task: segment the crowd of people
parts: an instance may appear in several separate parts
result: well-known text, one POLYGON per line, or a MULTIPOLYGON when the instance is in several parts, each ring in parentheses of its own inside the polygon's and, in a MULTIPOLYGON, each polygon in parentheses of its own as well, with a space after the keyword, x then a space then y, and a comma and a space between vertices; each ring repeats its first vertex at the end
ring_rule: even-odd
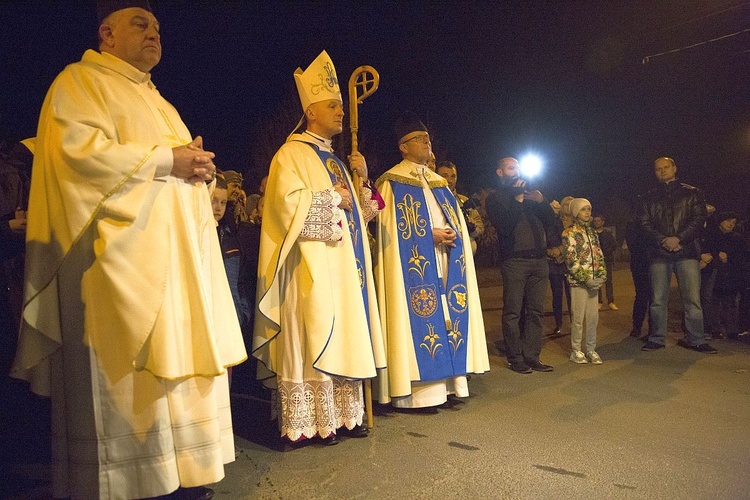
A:
MULTIPOLYGON (((503 280, 502 337, 509 370, 522 374, 555 370, 541 361, 546 287, 551 287, 555 337, 570 329, 570 362, 603 364, 596 350, 599 309, 618 310, 614 296, 614 259, 621 245, 585 197, 550 200, 527 184, 514 157, 501 158, 495 169, 498 183, 472 198, 457 192, 459 170, 452 161, 435 162, 429 130, 414 113, 404 113, 394 125, 394 144, 403 160, 372 181, 364 155, 355 151, 344 160, 335 153, 331 140, 343 130, 344 107, 335 66, 326 52, 293 74, 304 116, 274 157, 257 193, 246 194, 241 171, 217 168, 201 137, 193 137, 172 105, 158 93, 149 73, 161 58, 159 24, 145 0, 99 2, 99 51, 89 50, 55 79, 42 106, 37 137, 10 147, 2 162, 4 341, 17 356, 4 367, 52 402, 54 493, 56 497, 209 498, 235 454, 229 395, 232 368, 254 357, 259 380, 271 395, 281 438, 293 447, 312 442, 334 446, 342 436, 367 437, 365 414, 372 399, 406 413, 432 413, 465 405, 470 378, 491 369, 473 253, 488 244, 496 255, 503 280), (563 296, 571 321, 563 323, 563 296)), ((749 245, 736 231, 737 214, 709 211, 701 190, 678 181, 675 161, 664 156, 655 161, 656 186, 641 197, 625 235, 636 292, 631 335, 641 338, 642 324, 649 318, 643 351, 665 348, 671 275, 677 274, 684 311, 682 346, 706 354, 717 352, 706 339, 748 335, 749 245)))

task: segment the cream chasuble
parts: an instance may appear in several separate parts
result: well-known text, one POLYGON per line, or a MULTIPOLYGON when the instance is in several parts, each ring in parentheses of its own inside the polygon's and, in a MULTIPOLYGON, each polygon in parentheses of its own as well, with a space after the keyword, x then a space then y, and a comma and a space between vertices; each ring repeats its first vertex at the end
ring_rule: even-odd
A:
POLYGON ((234 452, 226 368, 247 359, 218 244, 207 187, 202 183, 192 184, 171 176, 172 147, 189 143, 192 137, 175 109, 161 97, 147 75, 114 56, 88 50, 80 62, 70 65, 54 80, 41 110, 28 213, 25 301, 19 347, 12 375, 30 381, 35 392, 53 396, 53 460, 55 496, 132 498, 163 495, 179 487, 214 483, 223 477, 223 464, 233 460, 234 452))
MULTIPOLYGON (((361 383, 351 384, 346 381, 375 377, 377 367, 386 366, 368 244, 366 234, 358 234, 344 220, 336 234, 327 229, 326 221, 341 220, 337 203, 320 204, 320 197, 333 191, 331 177, 312 145, 330 153, 330 142, 306 133, 293 135, 279 150, 271 163, 266 191, 267 202, 262 224, 258 276, 257 305, 253 353, 267 370, 258 376, 267 378, 267 385, 279 390, 281 435, 294 440, 319 434, 324 437, 343 425, 349 428, 362 423, 361 383), (354 237, 363 238, 365 247, 363 273, 359 272, 352 243, 354 237), (368 307, 364 305, 362 286, 367 289, 368 307), (311 227, 326 229, 310 231, 311 227)), ((360 213, 359 228, 365 228, 362 203, 353 196, 360 213)), ((351 182, 344 168, 342 174, 351 182)))
MULTIPOLYGON (((398 182, 422 186, 430 218, 428 230, 449 227, 440 206, 431 191, 432 187, 448 185, 443 178, 423 166, 405 159, 383 175, 378 182, 378 188, 385 202, 385 209, 379 214, 377 236, 378 260, 375 272, 383 333, 386 347, 388 368, 379 372, 377 398, 382 403, 391 402, 394 406, 408 408, 435 406, 446 401, 447 394, 453 393, 461 397, 469 396, 465 375, 432 382, 419 382, 420 376, 416 359, 402 270, 411 256, 401 255, 398 240, 398 225, 401 219, 395 207, 392 183, 398 182)), ((489 364, 482 313, 472 254, 464 251, 466 268, 466 287, 468 295, 469 322, 467 342, 466 373, 483 373, 489 370, 489 364)), ((445 277, 447 268, 447 252, 438 247, 430 260, 438 265, 442 271, 441 276, 445 277)), ((459 209, 457 215, 465 242, 470 242, 463 215, 459 209)))

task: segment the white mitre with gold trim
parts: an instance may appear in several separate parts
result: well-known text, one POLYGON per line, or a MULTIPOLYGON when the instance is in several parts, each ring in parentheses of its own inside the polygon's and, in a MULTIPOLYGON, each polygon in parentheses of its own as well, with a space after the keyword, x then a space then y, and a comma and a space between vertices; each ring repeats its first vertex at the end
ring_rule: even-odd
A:
POLYGON ((326 51, 324 50, 318 56, 304 71, 300 68, 297 68, 294 73, 295 82, 297 87, 302 107, 304 113, 311 104, 318 102, 333 99, 342 100, 341 92, 333 63, 326 51))

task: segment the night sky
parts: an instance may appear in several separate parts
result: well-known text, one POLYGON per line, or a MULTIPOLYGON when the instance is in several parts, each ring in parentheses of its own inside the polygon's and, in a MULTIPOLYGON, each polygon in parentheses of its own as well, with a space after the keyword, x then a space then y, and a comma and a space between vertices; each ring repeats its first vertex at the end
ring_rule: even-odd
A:
MULTIPOLYGON (((163 59, 153 72, 153 79, 162 94, 173 103, 194 135, 203 135, 206 149, 216 152, 218 168, 244 170, 250 192, 264 173, 273 154, 301 115, 292 74, 297 66, 305 67, 325 48, 332 57, 343 89, 353 69, 367 63, 380 71, 380 89, 360 106, 360 149, 367 158, 373 178, 400 161, 391 126, 401 112, 408 109, 420 115, 430 130, 438 159, 456 162, 464 191, 492 183, 498 158, 534 151, 545 160, 544 172, 534 182, 551 199, 569 194, 590 198, 596 210, 619 219, 635 195, 653 184, 652 162, 661 155, 675 158, 681 180, 705 189, 708 201, 720 209, 750 213, 750 32, 642 62, 644 57, 750 29, 750 2, 738 0, 447 2, 198 2, 161 0, 152 4, 162 26, 163 59)), ((96 25, 93 2, 0 1, 3 34, 0 44, 0 133, 15 140, 35 134, 37 116, 49 83, 66 64, 79 60, 84 50, 94 46, 96 25)))

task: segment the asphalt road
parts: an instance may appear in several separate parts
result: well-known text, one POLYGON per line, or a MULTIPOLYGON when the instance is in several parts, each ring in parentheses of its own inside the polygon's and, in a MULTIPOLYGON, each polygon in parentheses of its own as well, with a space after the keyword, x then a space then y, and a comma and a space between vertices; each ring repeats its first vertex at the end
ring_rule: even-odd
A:
MULTIPOLYGON (((641 342, 629 336, 633 286, 625 265, 615 271, 615 293, 620 311, 601 311, 598 342, 603 365, 576 365, 569 361, 570 339, 567 324, 562 337, 545 339, 541 360, 556 367, 553 373, 516 374, 510 371, 499 352, 501 300, 499 271, 482 269, 480 283, 492 371, 470 381, 471 398, 459 409, 441 410, 437 415, 417 415, 392 412, 386 407, 376 406, 375 427, 367 439, 345 439, 335 447, 314 445, 283 452, 274 422, 269 421, 270 405, 265 394, 250 380, 247 369, 238 368, 233 388, 234 425, 240 457, 226 468, 227 477, 215 486, 217 499, 406 498, 515 498, 732 499, 749 498, 750 344, 729 340, 711 341, 720 353, 713 355, 700 354, 675 345, 680 337, 679 294, 674 288, 667 349, 653 352, 640 352, 641 342)), ((49 458, 43 447, 43 433, 34 435, 36 454, 3 454, 10 463, 4 466, 6 498, 44 498, 49 489, 49 458)), ((546 332, 553 328, 552 316, 545 317, 546 332)))

